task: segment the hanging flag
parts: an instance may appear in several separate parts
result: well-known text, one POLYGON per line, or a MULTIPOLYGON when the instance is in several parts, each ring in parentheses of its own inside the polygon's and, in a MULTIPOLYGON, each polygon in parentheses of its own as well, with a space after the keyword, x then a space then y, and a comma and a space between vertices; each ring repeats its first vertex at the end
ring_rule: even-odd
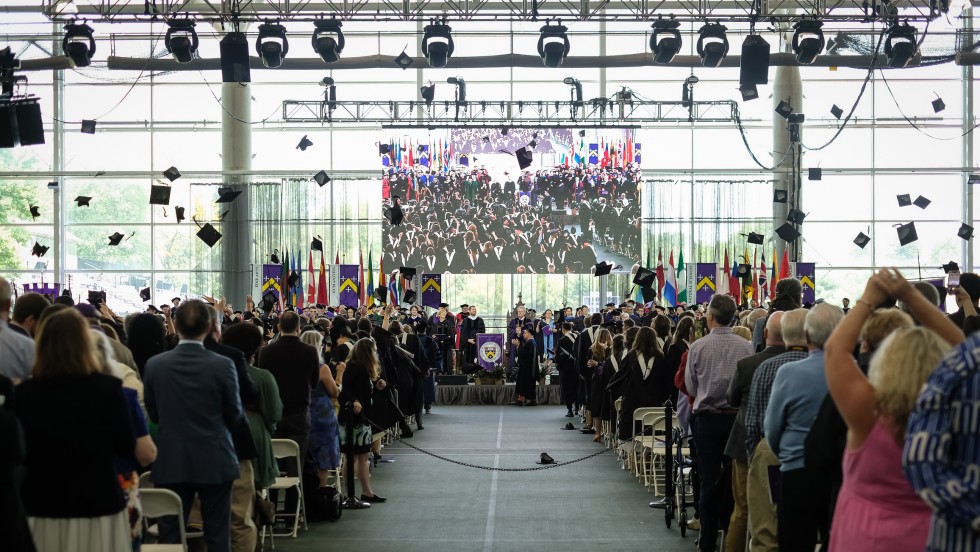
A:
POLYGON ((739 264, 733 247, 733 255, 735 258, 732 268, 732 270, 729 274, 730 281, 729 286, 729 293, 738 305, 741 301, 741 282, 738 275, 739 264))
POLYGON ((339 265, 340 263, 339 250, 338 248, 335 259, 335 264, 339 265))
POLYGON ((330 275, 330 293, 332 301, 335 305, 348 306, 352 306, 357 305, 359 297, 358 265, 335 265, 330 275))
POLYGON ((716 293, 724 295, 730 295, 730 278, 731 268, 727 248, 725 252, 724 263, 717 277, 716 282, 717 288, 716 293))
POLYGON ((442 301, 441 282, 442 274, 422 274, 420 291, 421 301, 421 305, 436 308, 442 301))
POLYGON ((774 246, 773 253, 772 263, 771 270, 771 275, 769 281, 769 298, 775 298, 775 293, 776 285, 779 281, 778 266, 778 260, 776 254, 776 249, 774 246))
POLYGON ((284 307, 288 304, 290 304, 288 280, 289 272, 289 261, 288 248, 284 251, 284 256, 282 260, 281 271, 280 284, 282 291, 280 295, 280 310, 284 310, 284 307))
POLYGON ((765 259, 764 249, 761 258, 758 281, 759 287, 759 299, 760 305, 769 298, 768 276, 765 259))
POLYGON ((780 267, 780 279, 783 279, 791 277, 788 255, 788 251, 784 248, 784 252, 781 266, 780 267))
POLYGON ((663 289, 665 286, 665 276, 662 257, 662 250, 658 250, 658 264, 656 270, 657 287, 657 291, 658 299, 661 300, 663 299, 663 289))
POLYGON ((383 264, 383 254, 379 264, 379 281, 377 285, 377 289, 382 289, 387 287, 383 264))
POLYGON ((596 143, 590 143, 589 148, 588 160, 588 164, 595 165, 599 165, 599 145, 596 143))
POLYGON ((635 143, 634 146, 634 163, 639 164, 641 163, 641 144, 639 143, 635 143))
POLYGON ((796 278, 800 280, 803 289, 802 296, 802 300, 804 304, 808 303, 812 305, 816 300, 815 293, 815 263, 796 262, 795 264, 796 278))
POLYGON ((309 253, 308 261, 307 284, 307 297, 306 302, 308 307, 317 303, 316 296, 316 279, 313 265, 312 248, 309 253))
POLYGON ((743 265, 747 266, 748 270, 745 277, 741 279, 742 294, 747 304, 749 300, 756 298, 753 287, 753 280, 754 264, 749 264, 747 244, 743 253, 743 265))
POLYGON ((420 145, 421 151, 419 155, 419 164, 426 167, 430 167, 429 149, 429 145, 420 145))
POLYGON ((752 275, 752 291, 751 298, 756 300, 758 305, 761 306, 761 297, 758 274, 757 267, 757 251, 753 250, 752 275))
POLYGON ((676 307, 678 303, 677 298, 677 283, 673 258, 673 251, 671 250, 669 259, 669 263, 666 268, 665 274, 666 280, 664 290, 665 299, 671 307, 676 307))
POLYGON ((397 306, 399 303, 399 296, 398 283, 395 270, 389 276, 388 291, 389 289, 389 304, 397 306))
POLYGON ((683 249, 680 250, 677 268, 677 281, 678 285, 677 300, 678 304, 686 305, 687 301, 687 279, 688 277, 683 257, 683 249))
POLYGON ((369 307, 373 306, 374 300, 373 257, 373 250, 369 250, 369 255, 367 271, 366 289, 367 305, 369 307))
POLYGON ((697 304, 708 303, 713 295, 717 292, 721 281, 717 277, 717 263, 696 263, 695 268, 695 278, 694 299, 697 304))
POLYGON ((414 152, 415 147, 410 140, 407 144, 408 155, 407 156, 407 168, 414 168, 415 165, 414 152))
POLYGON ((282 304, 283 287, 280 285, 282 273, 282 265, 268 264, 263 266, 263 283, 261 287, 261 295, 263 296, 269 292, 274 294, 276 303, 280 305, 282 304))
MULTIPOLYGON (((363 306, 367 305, 365 293, 365 287, 362 285, 358 285, 358 302, 359 306, 363 306)), ((364 270, 363 254, 359 247, 359 282, 365 282, 364 270)))
POLYGON ((325 257, 325 253, 321 250, 321 258, 316 302, 320 304, 327 305, 329 300, 327 279, 328 280, 324 257, 325 257))

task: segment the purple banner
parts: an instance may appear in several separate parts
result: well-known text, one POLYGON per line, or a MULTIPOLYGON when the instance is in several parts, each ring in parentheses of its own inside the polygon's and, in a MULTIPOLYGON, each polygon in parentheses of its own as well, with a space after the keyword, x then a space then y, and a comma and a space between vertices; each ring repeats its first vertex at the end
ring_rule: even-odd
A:
POLYGON ((476 335, 477 359, 480 367, 484 370, 490 371, 503 364, 504 338, 503 334, 496 333, 492 334, 485 333, 476 335))
POLYGON ((699 304, 709 302, 711 298, 716 292, 716 269, 717 263, 696 263, 695 279, 696 301, 699 304))
POLYGON ((267 292, 271 292, 275 296, 276 304, 280 303, 281 291, 280 281, 282 274, 282 265, 276 264, 264 264, 262 274, 263 274, 261 290, 261 295, 256 302, 261 303, 261 296, 264 296, 267 292))
POLYGON ((42 284, 35 283, 31 284, 24 284, 23 287, 25 293, 37 293, 50 296, 56 299, 61 293, 61 284, 57 283, 40 283, 42 284))
POLYGON ((437 308, 439 304, 443 302, 441 288, 441 274, 421 274, 421 304, 428 307, 437 308))
POLYGON ((336 280, 338 301, 337 304, 348 306, 359 306, 359 265, 335 265, 337 276, 336 280))
POLYGON ((803 288, 802 300, 804 304, 812 304, 816 301, 815 286, 815 263, 803 262, 797 262, 795 265, 795 277, 800 280, 803 288))

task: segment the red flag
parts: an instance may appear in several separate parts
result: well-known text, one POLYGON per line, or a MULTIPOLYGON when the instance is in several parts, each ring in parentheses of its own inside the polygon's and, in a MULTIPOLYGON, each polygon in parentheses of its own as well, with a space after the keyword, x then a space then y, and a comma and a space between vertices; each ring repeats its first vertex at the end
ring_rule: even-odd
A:
POLYGON ((320 304, 327 305, 329 300, 327 290, 327 276, 324 257, 325 255, 321 250, 321 256, 320 271, 318 283, 317 298, 316 302, 320 304))
POLYGON ((756 270, 757 255, 757 251, 753 251, 752 276, 752 298, 754 298, 761 307, 762 301, 760 294, 760 289, 757 268, 756 270))
POLYGON ((334 264, 335 264, 339 265, 340 263, 339 250, 337 250, 337 251, 334 264))
POLYGON ((306 301, 308 307, 317 303, 316 296, 316 278, 313 265, 312 248, 309 253, 308 262, 308 271, 307 294, 307 299, 306 301))
POLYGON ((366 291, 364 270, 363 255, 361 251, 359 251, 359 284, 358 288, 359 300, 359 305, 362 306, 366 305, 366 291))
POLYGON ((383 265, 383 254, 382 258, 379 262, 379 282, 375 289, 382 288, 387 288, 385 275, 383 265))
POLYGON ((665 283, 665 275, 663 267, 662 256, 662 250, 658 250, 658 265, 656 270, 656 274, 658 290, 658 299, 662 297, 662 291, 664 287, 665 283))
POLYGON ((784 253, 782 261, 780 268, 780 279, 790 278, 790 269, 788 255, 788 251, 784 248, 784 253))

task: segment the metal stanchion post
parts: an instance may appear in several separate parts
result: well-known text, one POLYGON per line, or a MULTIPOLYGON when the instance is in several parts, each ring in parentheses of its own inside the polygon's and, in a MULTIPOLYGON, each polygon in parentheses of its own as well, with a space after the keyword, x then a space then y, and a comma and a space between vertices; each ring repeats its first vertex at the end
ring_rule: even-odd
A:
POLYGON ((345 417, 347 421, 345 429, 346 435, 347 450, 345 454, 345 461, 347 465, 346 490, 346 498, 344 502, 344 507, 349 508, 352 503, 358 500, 355 495, 355 473, 353 445, 354 431, 353 417, 354 415, 352 402, 348 402, 343 405, 345 417))
POLYGON ((673 472, 674 455, 673 428, 673 415, 672 404, 669 400, 664 403, 665 416, 664 414, 665 426, 665 451, 666 451, 664 463, 665 495, 665 523, 669 529, 675 508, 675 496, 673 472))

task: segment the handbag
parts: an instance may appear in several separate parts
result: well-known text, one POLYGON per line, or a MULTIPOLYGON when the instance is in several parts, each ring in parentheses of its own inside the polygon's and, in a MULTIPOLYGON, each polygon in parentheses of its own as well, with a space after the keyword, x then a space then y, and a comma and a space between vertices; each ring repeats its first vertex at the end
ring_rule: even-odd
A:
POLYGON ((265 498, 256 491, 254 502, 254 515, 256 526, 260 529, 265 526, 271 526, 274 524, 275 516, 275 507, 274 503, 265 498))

